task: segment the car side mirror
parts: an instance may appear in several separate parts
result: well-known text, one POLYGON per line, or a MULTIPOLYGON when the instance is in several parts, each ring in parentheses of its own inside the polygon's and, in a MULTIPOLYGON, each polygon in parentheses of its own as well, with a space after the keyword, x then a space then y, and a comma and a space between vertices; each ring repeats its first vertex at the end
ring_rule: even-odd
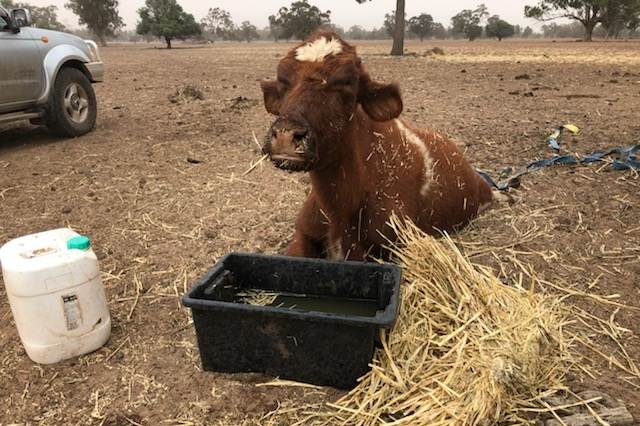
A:
POLYGON ((15 27, 17 28, 26 27, 30 27, 32 24, 32 20, 31 15, 29 10, 24 8, 15 8, 17 9, 12 9, 10 13, 15 27))

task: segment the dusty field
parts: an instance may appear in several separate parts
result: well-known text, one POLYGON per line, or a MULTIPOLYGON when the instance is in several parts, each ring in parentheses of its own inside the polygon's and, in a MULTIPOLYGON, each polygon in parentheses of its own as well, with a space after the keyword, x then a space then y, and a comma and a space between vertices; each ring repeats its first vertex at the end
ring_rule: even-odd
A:
MULTIPOLYGON (((14 327, 4 289, 0 286, 0 424, 89 425, 216 424, 225 425, 260 424, 259 418, 285 400, 312 401, 335 399, 338 391, 255 387, 269 378, 258 375, 227 375, 201 372, 190 314, 180 306, 179 296, 221 256, 231 250, 280 253, 291 234, 293 221, 308 185, 303 176, 283 173, 264 163, 246 177, 241 176, 259 156, 252 132, 261 138, 271 120, 261 104, 258 80, 273 76, 278 58, 292 45, 255 43, 163 50, 144 45, 114 46, 102 50, 108 67, 107 82, 96 87, 101 106, 97 131, 76 140, 56 140, 41 129, 22 124, 0 129, 0 243, 21 235, 67 225, 92 236, 100 261, 114 325, 109 344, 92 354, 53 366, 35 366, 26 356, 14 327), (199 86, 205 94, 205 100, 172 104, 167 97, 188 82, 199 86)), ((544 140, 554 126, 570 121, 583 128, 583 136, 565 139, 567 149, 579 153, 640 142, 640 43, 446 42, 444 57, 387 57, 387 44, 365 42, 360 50, 369 69, 377 79, 400 81, 405 96, 405 115, 419 125, 433 127, 457 139, 474 164, 495 174, 505 166, 521 165, 550 154, 544 140), (531 79, 514 79, 525 72, 531 79)), ((517 194, 521 203, 491 210, 458 237, 488 249, 474 260, 492 266, 506 278, 523 272, 516 262, 530 264, 546 280, 605 295, 618 294, 620 301, 639 306, 640 260, 640 179, 630 172, 608 172, 595 167, 557 167, 526 176, 517 194)), ((584 352, 601 366, 602 375, 575 381, 574 388, 598 388, 623 400, 640 420, 640 383, 619 370, 608 370, 595 354, 584 352)), ((638 333, 639 313, 622 309, 611 320, 638 333)), ((615 310, 573 297, 586 310, 608 320, 615 310)), ((640 362, 638 339, 625 336, 631 357, 640 362)), ((409 43, 409 51, 422 53, 434 43, 409 43)), ((616 350, 612 342, 601 340, 601 350, 608 354, 616 350)))

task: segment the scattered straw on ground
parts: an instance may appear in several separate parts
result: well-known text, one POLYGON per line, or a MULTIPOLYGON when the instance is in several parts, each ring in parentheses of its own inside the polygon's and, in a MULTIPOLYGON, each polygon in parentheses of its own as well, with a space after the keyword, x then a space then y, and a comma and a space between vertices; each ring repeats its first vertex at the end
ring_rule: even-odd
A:
POLYGON ((204 93, 197 85, 193 84, 187 84, 175 90, 174 94, 169 95, 169 100, 173 103, 177 103, 195 101, 200 101, 205 99, 204 93))
POLYGON ((586 339, 586 335, 576 335, 570 326, 570 312, 557 297, 503 284, 489 269, 471 264, 448 237, 437 240, 426 235, 416 227, 395 219, 391 222, 400 238, 395 254, 404 271, 401 310, 393 332, 381 336, 383 349, 376 352, 371 370, 354 390, 336 402, 324 405, 294 406, 283 405, 263 419, 269 425, 291 424, 400 425, 484 425, 505 422, 511 424, 529 424, 537 416, 558 417, 547 399, 555 394, 568 390, 564 385, 567 374, 589 372, 572 345, 575 339, 586 339))

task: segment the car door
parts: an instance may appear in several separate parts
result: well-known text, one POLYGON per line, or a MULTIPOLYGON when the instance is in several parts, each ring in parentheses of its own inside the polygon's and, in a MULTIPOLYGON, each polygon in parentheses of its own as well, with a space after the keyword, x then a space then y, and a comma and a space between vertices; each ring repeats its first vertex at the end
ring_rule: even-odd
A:
POLYGON ((40 51, 28 27, 23 27, 20 32, 16 33, 9 28, 8 18, 0 16, 0 112, 5 112, 22 109, 34 103, 41 95, 44 85, 44 73, 40 51))

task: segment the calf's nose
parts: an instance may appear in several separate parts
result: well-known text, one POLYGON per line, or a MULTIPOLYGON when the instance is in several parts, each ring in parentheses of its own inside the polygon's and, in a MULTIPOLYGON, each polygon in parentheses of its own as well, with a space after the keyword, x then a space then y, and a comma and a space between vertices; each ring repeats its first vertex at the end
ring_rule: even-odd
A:
POLYGON ((275 155, 283 155, 296 156, 304 154, 304 147, 302 143, 305 137, 308 135, 309 131, 304 128, 289 129, 285 128, 274 128, 271 131, 263 148, 263 152, 266 154, 275 155))

